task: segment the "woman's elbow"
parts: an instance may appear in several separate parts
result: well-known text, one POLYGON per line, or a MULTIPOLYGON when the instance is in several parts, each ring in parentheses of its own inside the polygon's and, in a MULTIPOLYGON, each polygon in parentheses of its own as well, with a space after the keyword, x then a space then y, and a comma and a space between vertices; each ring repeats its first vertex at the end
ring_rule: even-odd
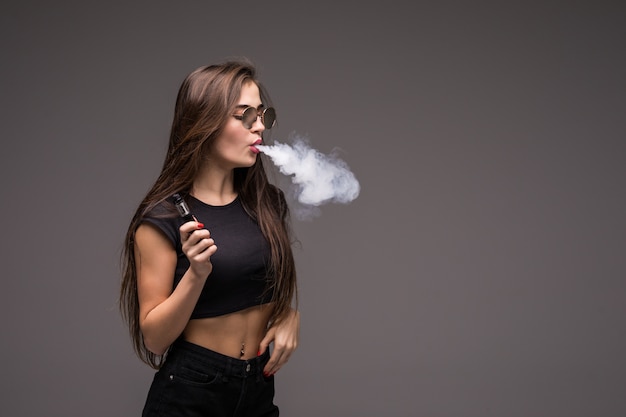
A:
POLYGON ((169 344, 164 343, 157 335, 147 329, 143 328, 140 330, 142 331, 143 343, 146 349, 152 353, 156 355, 164 355, 169 347, 169 344))
POLYGON ((155 355, 160 356, 165 354, 167 350, 168 346, 165 346, 161 344, 152 343, 148 340, 144 339, 144 344, 147 350, 154 354, 155 355))

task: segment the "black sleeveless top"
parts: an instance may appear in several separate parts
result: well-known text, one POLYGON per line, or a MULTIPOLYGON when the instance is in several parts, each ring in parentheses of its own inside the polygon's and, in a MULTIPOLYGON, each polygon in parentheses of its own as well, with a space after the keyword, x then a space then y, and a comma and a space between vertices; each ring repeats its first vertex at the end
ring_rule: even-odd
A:
MULTIPOLYGON (((258 225, 245 211, 238 196, 233 202, 223 206, 210 206, 191 196, 187 196, 186 201, 192 214, 209 230, 218 250, 211 257, 213 269, 206 281, 190 319, 214 317, 242 310, 252 306, 268 303, 272 297, 271 291, 265 291, 269 278, 270 248, 258 225)), ((177 262, 174 280, 174 289, 191 264, 182 251, 179 228, 184 222, 170 202, 159 205, 144 217, 143 221, 155 225, 172 242, 177 254, 177 262)))

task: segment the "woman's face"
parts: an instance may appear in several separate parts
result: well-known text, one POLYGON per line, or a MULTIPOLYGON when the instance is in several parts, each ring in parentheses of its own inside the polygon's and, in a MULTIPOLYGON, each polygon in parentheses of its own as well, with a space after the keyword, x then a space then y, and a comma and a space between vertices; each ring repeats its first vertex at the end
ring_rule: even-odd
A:
MULTIPOLYGON (((266 129, 258 116, 249 129, 244 126, 241 120, 234 117, 230 117, 227 122, 221 135, 215 140, 210 154, 210 158, 212 165, 219 165, 222 169, 227 170, 244 167, 250 167, 255 163, 259 150, 254 146, 260 144, 262 140, 262 132, 266 129)), ((240 97, 233 115, 241 115, 245 108, 250 107, 258 108, 262 104, 258 87, 254 82, 250 81, 243 85, 240 97)))

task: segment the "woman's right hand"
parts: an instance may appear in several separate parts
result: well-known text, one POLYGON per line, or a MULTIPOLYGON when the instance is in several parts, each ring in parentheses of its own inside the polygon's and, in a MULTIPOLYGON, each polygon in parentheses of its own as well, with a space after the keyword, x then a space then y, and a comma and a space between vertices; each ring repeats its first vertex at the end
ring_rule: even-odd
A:
POLYGON ((213 267, 210 258, 217 250, 214 240, 211 237, 209 230, 205 229, 203 224, 195 221, 192 221, 184 223, 179 229, 182 245, 182 250, 190 261, 190 268, 197 277, 204 279, 211 273, 213 267))

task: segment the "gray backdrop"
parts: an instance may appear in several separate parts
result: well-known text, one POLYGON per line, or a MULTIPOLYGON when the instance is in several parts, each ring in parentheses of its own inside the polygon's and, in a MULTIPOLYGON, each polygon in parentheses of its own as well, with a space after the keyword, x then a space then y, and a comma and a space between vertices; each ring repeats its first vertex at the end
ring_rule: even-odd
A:
POLYGON ((4 416, 137 416, 140 412, 153 372, 135 357, 116 305, 119 282, 119 253, 130 216, 160 170, 178 86, 187 73, 198 66, 242 55, 254 60, 281 116, 273 139, 285 141, 293 133, 305 135, 321 153, 336 149, 361 182, 362 194, 350 205, 324 205, 319 218, 295 222, 302 312, 301 346, 277 377, 277 401, 285 416, 568 416, 626 416, 625 234, 626 9, 621 1, 468 2, 270 2, 149 1, 128 3, 42 2, 4 5, 0 21, 2 49, 2 323, 0 399, 4 416))

